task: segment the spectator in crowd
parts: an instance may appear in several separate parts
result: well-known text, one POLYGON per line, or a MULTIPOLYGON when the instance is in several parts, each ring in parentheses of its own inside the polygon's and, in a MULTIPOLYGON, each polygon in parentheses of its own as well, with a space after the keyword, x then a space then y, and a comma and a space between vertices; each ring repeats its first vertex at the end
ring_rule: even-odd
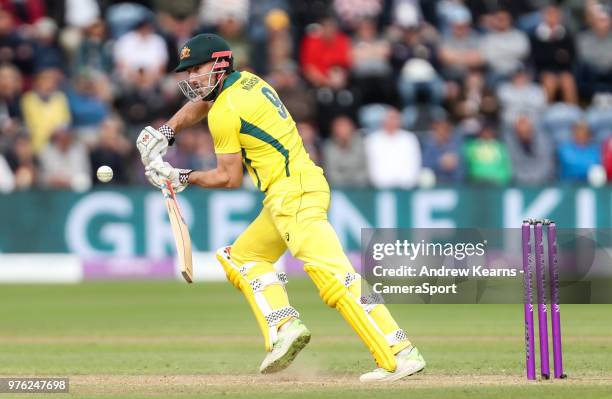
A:
POLYGON ((198 32, 198 26, 197 9, 200 3, 195 0, 183 0, 170 2, 166 2, 162 0, 154 0, 156 4, 157 10, 156 22, 159 29, 159 34, 162 36, 166 43, 168 55, 168 60, 166 68, 166 73, 173 73, 175 66, 179 63, 180 59, 179 51, 182 47, 194 34, 198 32))
POLYGON ((359 29, 359 26, 364 19, 375 21, 380 15, 383 10, 384 4, 384 0, 360 0, 357 5, 354 0, 333 0, 333 9, 335 13, 339 18, 344 29, 351 30, 359 29))
POLYGON ((34 63, 37 68, 55 68, 59 70, 64 70, 65 64, 64 55, 57 41, 58 28, 55 22, 50 17, 42 17, 34 25, 34 63))
POLYGON ((422 1, 416 0, 394 0, 391 5, 391 17, 393 25, 395 25, 403 29, 417 27, 423 23, 423 14, 421 6, 422 1))
POLYGON ((582 95, 589 98, 598 93, 603 92, 609 93, 612 92, 612 41, 611 18, 607 10, 601 7, 595 7, 590 19, 590 26, 588 30, 578 35, 577 42, 577 47, 580 65, 579 70, 579 82, 581 87, 582 95))
POLYGON ((364 144, 360 133, 351 119, 346 116, 342 115, 337 117, 332 121, 331 130, 331 137, 324 144, 322 153, 325 172, 328 179, 331 185, 337 187, 347 187, 362 188, 367 186, 368 182, 368 172, 364 144))
POLYGON ((233 53, 234 61, 234 65, 237 69, 250 68, 253 49, 252 44, 247 34, 246 28, 249 22, 250 0, 230 0, 226 1, 210 0, 203 0, 200 10, 200 18, 203 23, 203 28, 207 31, 214 30, 223 37, 228 42, 233 53))
POLYGON ((483 125, 478 138, 467 141, 464 146, 464 153, 468 178, 474 183, 483 184, 504 185, 510 182, 512 175, 512 168, 511 163, 506 145, 502 142, 498 140, 494 124, 487 122, 483 125))
POLYGON ((538 118, 546 108, 547 104, 546 94, 542 87, 533 81, 530 74, 522 64, 512 72, 510 81, 501 84, 497 90, 497 96, 499 101, 502 121, 508 126, 513 124, 520 115, 528 115, 534 120, 538 118))
POLYGON ((225 0, 221 1, 217 0, 202 0, 200 10, 200 20, 203 24, 205 28, 217 27, 222 20, 228 18, 232 18, 238 21, 239 23, 244 24, 248 21, 249 14, 250 0, 225 0))
POLYGON ((286 0, 264 0, 251 3, 248 27, 248 36, 252 46, 250 63, 256 74, 263 76, 291 58, 295 44, 296 21, 291 19, 294 15, 290 16, 291 8, 286 0))
POLYGON ((70 69, 74 67, 73 63, 75 55, 83 39, 84 31, 90 26, 100 19, 100 2, 96 0, 80 0, 76 1, 46 1, 46 15, 54 21, 60 29, 59 30, 57 40, 60 44, 65 55, 71 62, 64 65, 64 69, 70 69))
POLYGON ((444 77, 456 81, 461 81, 466 75, 469 69, 475 67, 481 67, 484 62, 480 49, 480 38, 473 30, 471 24, 472 20, 469 10, 464 7, 456 7, 453 12, 449 15, 450 29, 450 34, 443 37, 438 52, 438 56, 441 63, 444 77))
POLYGON ((311 30, 305 37, 302 43, 300 53, 300 62, 304 75, 309 83, 316 87, 327 87, 335 89, 345 88, 348 75, 348 71, 351 65, 350 54, 350 40, 347 35, 340 31, 334 18, 330 16, 326 16, 316 25, 311 30))
MULTIPOLYGON (((488 0, 469 0, 464 2, 470 9, 480 28, 486 30, 491 30, 496 22, 497 11, 501 9, 506 10, 513 19, 518 19, 525 16, 533 17, 532 11, 536 11, 535 4, 539 0, 496 0, 492 1, 488 0)), ((455 0, 447 0, 451 1, 455 0)))
POLYGON ((435 14, 435 18, 434 21, 439 31, 444 35, 446 35, 450 32, 453 21, 459 13, 463 13, 466 9, 469 13, 469 9, 461 1, 451 0, 438 0, 432 10, 435 14))
POLYGON ((77 1, 47 1, 47 15, 54 19, 59 25, 66 25, 70 32, 78 29, 82 29, 86 28, 100 18, 100 2, 96 0, 79 0, 77 1))
POLYGON ((52 134, 58 127, 68 125, 71 121, 71 117, 68 102, 64 93, 58 89, 61 76, 61 72, 55 69, 43 69, 36 74, 33 89, 23 95, 21 105, 24 122, 31 136, 35 152, 40 152, 47 144, 52 134))
POLYGON ((365 141, 369 178, 372 185, 376 188, 382 189, 399 188, 407 189, 412 188, 416 185, 422 167, 421 150, 417 137, 411 132, 401 129, 401 114, 394 108, 390 108, 381 129, 372 133, 366 137, 365 141))
POLYGON ((0 126, 3 126, 8 120, 17 120, 21 119, 21 114, 20 97, 22 89, 22 78, 21 74, 17 68, 10 64, 0 65, 0 126))
MULTIPOLYGON (((151 76, 141 71, 134 78, 130 85, 124 88, 116 99, 115 106, 127 125, 127 130, 130 135, 135 134, 144 126, 151 123, 156 120, 170 114, 169 109, 171 109, 173 102, 166 97, 159 81, 152 80, 151 76)), ((176 92, 176 85, 172 88, 176 92)))
POLYGON ((15 28, 13 16, 4 8, 0 7, 0 64, 14 64, 24 75, 28 76, 32 74, 33 70, 34 48, 32 44, 21 36, 15 28))
MULTIPOLYGON (((464 123, 477 120, 484 116, 485 118, 492 119, 496 117, 498 110, 498 102, 493 92, 487 86, 484 72, 479 68, 471 68, 468 72, 463 82, 463 86, 455 97, 449 99, 449 107, 454 118, 464 123)), ((474 134, 479 133, 475 131, 474 134)))
POLYGON ((510 158, 512 162, 512 168, 515 182, 520 184, 531 185, 541 185, 550 182, 554 175, 554 148, 548 136, 540 129, 535 127, 529 116, 525 115, 520 115, 514 123, 513 127, 506 132, 505 136, 505 140, 510 158))
POLYGON ((68 100, 72 117, 72 127, 77 130, 80 137, 91 143, 95 137, 99 126, 109 112, 104 97, 104 83, 107 83, 103 76, 83 70, 74 77, 72 86, 67 93, 68 100))
POLYGON ((30 0, 22 1, 0 0, 0 7, 10 13, 15 20, 16 25, 20 27, 28 26, 32 25, 45 16, 46 9, 44 0, 30 0))
MULTIPOLYGON (((531 13, 537 11, 537 5, 548 2, 552 2, 548 0, 541 1, 539 0, 497 0, 493 3, 497 3, 501 7, 509 12, 513 19, 518 19, 527 16, 531 16, 531 13)), ((484 0, 485 4, 488 0, 484 0)), ((558 0, 551 0, 556 1, 558 0)))
POLYGON ((139 79, 144 79, 148 81, 157 82, 165 71, 168 58, 168 52, 164 39, 154 31, 153 23, 148 16, 142 18, 136 25, 134 29, 120 37, 115 44, 113 55, 116 67, 124 83, 129 83, 139 79))
MULTIPOLYGON (((125 137, 123 133, 124 128, 120 119, 113 116, 109 116, 101 123, 98 141, 97 145, 94 147, 90 153, 91 170, 94 174, 100 166, 106 165, 112 168, 113 172, 113 182, 121 184, 128 183, 129 174, 128 171, 128 158, 131 148, 130 144, 125 137)), ((98 181, 92 174, 92 180, 96 185, 98 181)))
POLYGON ((378 35, 376 23, 373 19, 364 19, 357 23, 357 28, 352 48, 352 88, 354 92, 358 93, 360 101, 365 104, 372 103, 392 103, 394 99, 393 91, 394 91, 391 66, 389 61, 390 53, 390 47, 388 41, 378 35))
POLYGON ((109 5, 103 10, 104 17, 110 38, 115 41, 127 33, 132 31, 145 20, 153 21, 155 14, 150 8, 140 3, 128 1, 129 2, 114 2, 114 4, 109 5))
POLYGON ((511 71, 515 70, 520 63, 529 55, 530 47, 527 35, 521 31, 513 27, 511 14, 506 9, 499 9, 494 14, 492 27, 492 31, 486 33, 482 40, 482 54, 493 75, 493 83, 497 83, 502 80, 506 79, 511 71))
POLYGON ((321 130, 327 132, 334 116, 341 113, 354 114, 355 100, 353 93, 348 88, 349 69, 351 65, 350 54, 350 40, 346 34, 342 33, 333 17, 325 16, 308 32, 303 40, 300 51, 300 61, 302 72, 308 83, 316 88, 317 108, 317 113, 321 130))
POLYGON ((557 151, 559 163, 559 176, 561 180, 569 181, 582 182, 586 181, 589 169, 593 166, 601 163, 601 150, 597 143, 592 139, 588 124, 580 120, 574 127, 574 135, 572 140, 559 144, 557 151))
POLYGON ((52 139, 40 154, 40 164, 42 184, 47 187, 57 189, 70 189, 76 191, 81 191, 86 190, 91 186, 92 180, 89 158, 87 148, 74 137, 74 133, 66 127, 59 127, 53 132, 52 139))
POLYGON ((15 178, 11 169, 5 158, 0 153, 0 194, 5 194, 10 192, 14 190, 15 186, 15 178))
MULTIPOLYGON (((175 84, 187 74, 173 74, 182 44, 195 33, 215 31, 226 37, 233 49, 236 69, 253 69, 272 84, 297 123, 305 144, 315 162, 325 161, 331 171, 347 171, 361 149, 365 154, 360 161, 375 187, 413 187, 421 165, 420 153, 412 134, 400 129, 398 110, 390 113, 382 128, 360 143, 359 127, 351 124, 358 112, 365 124, 373 103, 402 104, 401 123, 422 136, 423 165, 434 170, 441 183, 472 182, 538 184, 550 182, 553 147, 545 154, 543 148, 548 137, 540 131, 539 118, 546 116, 546 128, 557 134, 554 110, 571 135, 573 119, 567 112, 581 113, 575 104, 585 108, 595 137, 578 146, 576 139, 555 149, 560 161, 603 142, 600 156, 612 176, 612 147, 605 110, 596 113, 591 105, 605 108, 612 100, 612 33, 608 0, 550 2, 546 0, 358 0, 299 1, 285 0, 148 0, 143 2, 0 0, 0 150, 12 170, 17 190, 40 186, 53 187, 47 174, 40 171, 38 160, 45 147, 57 150, 62 134, 47 147, 50 135, 59 127, 69 125, 79 139, 66 148, 86 144, 92 170, 103 163, 112 164, 117 182, 144 182, 137 157, 126 144, 144 125, 158 125, 185 101, 175 84), (572 105, 559 105, 549 111, 548 104, 559 100, 572 105), (504 142, 495 139, 495 131, 504 131, 504 142), (482 131, 482 120, 496 122, 482 131), (545 156, 545 166, 530 167, 545 156), (440 115, 449 115, 456 130, 440 115), (580 32, 574 45, 572 32, 580 32)), ((200 127, 187 132, 168 153, 177 163, 199 169, 216 165, 210 134, 200 127)), ((363 172, 335 179, 329 171, 332 184, 364 186, 363 172)))
POLYGON ((401 27, 400 37, 392 42, 391 62, 395 74, 398 78, 398 88, 404 104, 410 105, 418 102, 432 104, 437 104, 442 101, 444 94, 444 86, 435 69, 437 65, 437 53, 434 41, 430 36, 428 27, 424 26, 419 19, 413 19, 405 22, 401 27))
POLYGON ((106 28, 106 24, 101 20, 96 20, 84 29, 84 37, 79 46, 76 52, 74 60, 74 71, 78 72, 82 70, 93 70, 107 74, 111 74, 113 70, 113 54, 111 42, 107 41, 106 28))
POLYGON ((283 10, 274 8, 265 15, 265 24, 267 35, 267 43, 266 47, 267 55, 266 70, 272 70, 290 62, 293 48, 293 44, 291 39, 290 24, 291 22, 287 13, 283 10))
POLYGON ((316 127, 313 122, 309 121, 304 121, 297 124, 297 128, 303 142, 303 144, 313 162, 317 164, 321 163, 320 145, 319 140, 319 135, 316 127))
POLYGON ((220 20, 217 29, 219 34, 227 41, 231 49, 234 60, 234 67, 239 70, 242 69, 249 68, 252 49, 251 48, 251 44, 246 34, 245 27, 245 21, 230 15, 221 19, 220 20))
POLYGON ((274 88, 285 106, 296 122, 310 120, 314 120, 316 116, 316 100, 313 91, 305 85, 299 74, 295 63, 288 60, 271 71, 271 73, 266 79, 274 88))
POLYGON ((440 104, 444 97, 445 93, 444 83, 430 63, 423 59, 415 58, 406 63, 399 76, 399 92, 405 105, 412 105, 418 103, 433 104, 431 105, 440 104))
POLYGON ((6 158, 15 176, 15 185, 17 189, 28 189, 34 186, 38 178, 38 167, 39 165, 30 140, 25 134, 19 134, 15 139, 14 144, 11 149, 7 154, 6 158))
POLYGON ((569 30, 563 24, 563 16, 561 8, 557 5, 550 5, 544 8, 542 21, 536 28, 531 37, 531 52, 533 61, 540 79, 547 95, 548 102, 554 102, 558 94, 564 102, 576 104, 578 100, 576 84, 573 75, 573 64, 575 57, 574 37, 569 30))
MULTIPOLYGON (((203 2, 200 0, 177 0, 170 2, 163 0, 153 0, 153 8, 157 13, 160 20, 166 20, 171 19, 173 24, 174 23, 186 22, 187 19, 193 19, 188 24, 196 24, 199 10, 203 2)), ((223 5, 233 3, 224 1, 223 5)))
POLYGON ((433 120, 430 134, 426 139, 423 146, 423 166, 430 169, 435 172, 437 182, 442 183, 459 183, 463 179, 464 171, 461 150, 461 138, 453 130, 452 124, 444 117, 433 120))

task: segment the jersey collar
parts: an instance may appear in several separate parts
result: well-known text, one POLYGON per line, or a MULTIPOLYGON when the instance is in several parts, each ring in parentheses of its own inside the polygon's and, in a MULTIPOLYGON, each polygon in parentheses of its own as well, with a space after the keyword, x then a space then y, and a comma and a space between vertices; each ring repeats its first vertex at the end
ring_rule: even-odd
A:
POLYGON ((241 73, 238 71, 233 71, 235 72, 230 73, 225 79, 223 83, 222 91, 224 90, 233 84, 241 77, 241 73))

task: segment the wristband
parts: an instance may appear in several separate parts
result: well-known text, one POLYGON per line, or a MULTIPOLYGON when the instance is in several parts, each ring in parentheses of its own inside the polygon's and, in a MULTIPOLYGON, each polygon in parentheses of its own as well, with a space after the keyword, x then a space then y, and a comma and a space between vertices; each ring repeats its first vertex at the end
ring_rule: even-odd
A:
POLYGON ((188 185, 189 183, 189 175, 194 171, 190 169, 179 169, 179 181, 181 184, 188 185))
POLYGON ((175 134, 174 130, 166 124, 163 125, 157 130, 161 133, 167 138, 169 146, 174 145, 173 144, 175 140, 174 138, 175 134))

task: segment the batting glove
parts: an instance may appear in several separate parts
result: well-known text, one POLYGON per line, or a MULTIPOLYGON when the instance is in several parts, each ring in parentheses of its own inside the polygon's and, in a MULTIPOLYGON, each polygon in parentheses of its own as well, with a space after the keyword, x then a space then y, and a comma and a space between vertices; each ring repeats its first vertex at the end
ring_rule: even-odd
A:
POLYGON ((136 141, 136 145, 140 153, 143 164, 147 166, 153 161, 161 157, 166 153, 168 146, 172 144, 174 140, 174 132, 168 125, 162 125, 159 130, 149 126, 145 127, 140 133, 136 141))
POLYGON ((159 162, 157 161, 150 164, 146 169, 145 174, 152 185, 162 188, 164 186, 166 181, 170 181, 172 187, 175 192, 178 193, 184 190, 189 184, 189 175, 194 171, 190 169, 183 169, 175 168, 167 162, 159 162))

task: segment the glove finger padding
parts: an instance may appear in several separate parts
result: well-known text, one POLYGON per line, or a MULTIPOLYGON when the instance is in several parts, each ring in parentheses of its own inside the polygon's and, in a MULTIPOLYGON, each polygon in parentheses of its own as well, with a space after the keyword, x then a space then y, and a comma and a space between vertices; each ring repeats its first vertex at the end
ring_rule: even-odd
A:
POLYGON ((164 187, 166 179, 162 177, 154 170, 148 168, 145 173, 145 175, 150 183, 151 184, 156 187, 160 189, 164 187))
POLYGON ((162 161, 161 159, 157 159, 150 163, 146 168, 146 170, 150 170, 154 171, 159 175, 167 179, 172 179, 175 173, 175 169, 170 163, 162 161))
POLYGON ((136 145, 140 153, 143 164, 147 166, 154 160, 166 154, 168 144, 168 140, 165 135, 150 126, 147 126, 142 130, 137 139, 136 145))

